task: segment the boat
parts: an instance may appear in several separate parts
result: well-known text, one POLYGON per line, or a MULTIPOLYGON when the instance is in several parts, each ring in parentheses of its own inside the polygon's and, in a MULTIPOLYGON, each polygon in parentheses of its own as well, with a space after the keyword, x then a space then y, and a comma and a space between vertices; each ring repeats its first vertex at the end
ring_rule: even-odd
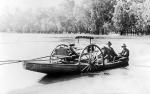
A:
POLYGON ((39 59, 35 60, 25 60, 23 61, 23 65, 26 70, 28 70, 36 72, 44 73, 52 75, 72 74, 81 73, 85 73, 101 71, 111 69, 123 67, 125 67, 129 65, 128 62, 128 60, 120 61, 119 59, 118 61, 106 62, 104 60, 103 52, 102 50, 98 45, 94 44, 91 43, 91 39, 95 39, 93 37, 89 36, 78 36, 74 38, 77 39, 78 39, 78 43, 79 41, 79 39, 90 39, 90 44, 85 47, 83 48, 85 49, 80 49, 80 51, 75 51, 76 54, 69 54, 73 52, 70 50, 70 46, 65 44, 61 44, 56 47, 52 52, 48 60, 43 60, 39 59))
MULTIPOLYGON (((87 65, 83 65, 71 64, 50 64, 42 63, 41 61, 39 62, 35 61, 37 62, 33 61, 24 61, 24 67, 26 70, 30 70, 31 71, 43 73, 52 75, 56 75, 71 74, 86 73, 86 72, 83 72, 80 70, 84 68, 87 67, 87 65)), ((104 65, 106 66, 101 65, 97 65, 90 69, 92 70, 88 71, 87 72, 95 72, 111 69, 125 67, 129 65, 128 62, 121 62, 117 63, 111 63, 104 65)))

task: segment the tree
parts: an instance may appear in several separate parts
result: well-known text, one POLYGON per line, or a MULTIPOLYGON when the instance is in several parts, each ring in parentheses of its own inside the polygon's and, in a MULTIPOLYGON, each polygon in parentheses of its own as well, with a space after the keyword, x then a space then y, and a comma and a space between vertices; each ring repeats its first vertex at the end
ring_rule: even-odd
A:
POLYGON ((94 24, 95 31, 94 34, 104 34, 103 31, 103 24, 106 23, 111 23, 112 21, 111 20, 113 16, 112 14, 114 10, 114 9, 113 5, 114 6, 116 2, 115 0, 94 0, 92 4, 92 11, 91 16, 92 14, 91 18, 94 24))
POLYGON ((126 0, 120 0, 119 2, 118 0, 116 7, 115 5, 115 9, 112 20, 113 20, 114 24, 114 25, 116 28, 120 33, 121 35, 125 34, 123 33, 130 28, 130 23, 129 8, 129 2, 128 4, 126 0))

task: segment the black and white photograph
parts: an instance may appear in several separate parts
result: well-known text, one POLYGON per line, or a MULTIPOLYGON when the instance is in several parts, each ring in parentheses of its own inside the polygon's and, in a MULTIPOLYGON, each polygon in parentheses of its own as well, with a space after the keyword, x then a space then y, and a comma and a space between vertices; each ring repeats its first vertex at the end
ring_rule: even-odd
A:
POLYGON ((150 17, 150 0, 0 0, 0 94, 150 94, 150 17))

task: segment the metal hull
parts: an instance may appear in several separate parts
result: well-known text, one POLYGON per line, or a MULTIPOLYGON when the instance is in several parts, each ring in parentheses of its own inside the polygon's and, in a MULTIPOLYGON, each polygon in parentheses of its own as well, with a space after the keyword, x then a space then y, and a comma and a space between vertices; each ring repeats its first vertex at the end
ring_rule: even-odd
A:
MULTIPOLYGON (((24 61, 24 65, 23 65, 26 70, 28 70, 38 72, 49 74, 59 75, 62 74, 72 74, 81 73, 81 69, 82 69, 88 65, 82 64, 83 65, 73 64, 50 64, 42 63, 39 61, 34 62, 36 61, 24 61)), ((106 66, 102 65, 96 65, 89 70, 90 71, 84 71, 87 72, 93 72, 105 70, 110 69, 122 67, 124 67, 128 66, 128 62, 121 62, 119 63, 111 63, 104 65, 106 66)))

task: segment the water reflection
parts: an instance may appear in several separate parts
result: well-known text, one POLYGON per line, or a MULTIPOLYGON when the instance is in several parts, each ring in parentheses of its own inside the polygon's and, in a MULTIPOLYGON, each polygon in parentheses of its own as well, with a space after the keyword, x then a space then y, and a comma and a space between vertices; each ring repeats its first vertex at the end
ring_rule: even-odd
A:
MULTIPOLYGON (((86 78, 94 78, 100 76, 102 77, 109 76, 113 75, 112 69, 109 70, 101 71, 102 72, 98 71, 100 72, 88 73, 75 74, 71 74, 67 75, 69 74, 64 75, 66 74, 60 75, 48 75, 48 74, 41 78, 38 82, 41 84, 50 84, 60 82, 66 81, 73 80, 77 78, 85 77, 86 78)), ((123 68, 118 68, 113 71, 117 70, 116 71, 120 71, 121 74, 125 76, 126 75, 128 74, 124 74, 124 72, 128 72, 126 71, 130 69, 127 67, 121 67, 123 68)), ((115 73, 117 72, 113 72, 115 73)))
POLYGON ((68 74, 64 75, 46 75, 39 80, 39 83, 44 84, 50 84, 59 82, 72 80, 77 78, 84 77, 94 77, 100 75, 100 73, 83 73, 81 74, 74 74, 66 75, 68 74))

